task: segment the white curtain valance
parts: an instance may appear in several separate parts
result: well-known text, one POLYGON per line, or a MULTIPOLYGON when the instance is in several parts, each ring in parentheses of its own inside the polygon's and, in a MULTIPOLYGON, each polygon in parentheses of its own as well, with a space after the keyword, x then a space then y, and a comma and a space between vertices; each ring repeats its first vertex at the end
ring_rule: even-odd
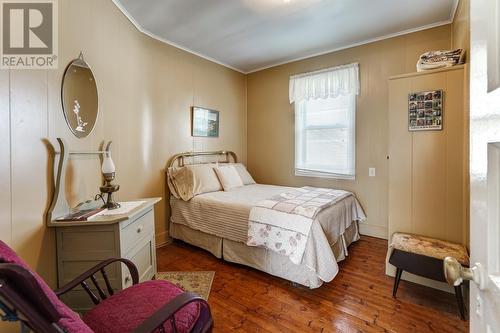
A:
POLYGON ((289 90, 289 97, 290 103, 313 99, 338 97, 340 95, 346 95, 353 94, 358 95, 360 90, 359 77, 359 63, 353 63, 312 72, 295 75, 290 77, 289 90))

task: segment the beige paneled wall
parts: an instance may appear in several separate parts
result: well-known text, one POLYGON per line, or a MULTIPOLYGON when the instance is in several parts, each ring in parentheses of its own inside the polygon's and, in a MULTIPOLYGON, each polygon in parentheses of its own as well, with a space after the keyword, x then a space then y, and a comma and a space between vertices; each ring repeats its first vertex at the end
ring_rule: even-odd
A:
MULTIPOLYGON (((469 115, 470 95, 470 46, 470 0, 460 0, 452 26, 452 49, 461 48, 465 50, 466 54, 466 61, 467 65, 465 69, 464 90, 463 88, 464 110, 465 114, 469 115)), ((464 193, 464 201, 469 202, 469 184, 468 179, 469 169, 469 165, 466 163, 464 172, 467 179, 466 186, 466 190, 464 193)), ((469 245, 469 219, 467 218, 464 227, 465 243, 469 245)), ((466 132, 467 134, 469 131, 469 121, 467 117, 465 124, 466 132)), ((467 144, 464 151, 465 156, 469 156, 469 148, 467 144)), ((466 215, 469 216, 469 207, 467 204, 466 211, 466 215)))
POLYGON ((397 231, 415 233, 459 243, 466 244, 465 225, 467 220, 466 213, 467 201, 463 199, 466 186, 465 168, 467 160, 464 148, 468 144, 465 132, 465 122, 467 115, 464 111, 463 98, 464 70, 459 66, 452 69, 393 78, 389 79, 389 136, 390 170, 389 185, 389 235, 397 231), (443 89, 443 129, 438 131, 408 131, 408 93, 443 89))
MULTIPOLYGON (((389 167, 389 236, 395 232, 408 232, 468 245, 468 204, 467 187, 468 180, 466 147, 468 146, 468 137, 465 132, 468 115, 465 110, 463 96, 465 75, 463 65, 448 69, 394 77, 389 80, 389 152, 390 156, 389 167), (408 131, 408 95, 413 92, 443 89, 443 129, 438 131, 408 131)), ((402 279, 449 291, 449 286, 445 283, 433 281, 405 273, 402 279)), ((387 263, 386 273, 394 275, 396 269, 387 263)))
MULTIPOLYGON (((104 140, 113 140, 112 153, 117 169, 117 183, 122 185, 117 198, 123 200, 155 196, 164 197, 155 210, 157 243, 162 244, 167 238, 168 202, 165 197, 165 184, 164 170, 169 157, 176 153, 194 149, 233 149, 242 161, 246 161, 246 79, 244 75, 152 39, 138 32, 110 0, 59 0, 59 70, 0 70, 0 239, 8 243, 54 287, 56 277, 54 232, 44 227, 43 215, 48 203, 48 185, 51 181, 47 148, 42 139, 48 138, 54 145, 57 137, 65 137, 72 150, 97 150, 104 140), (61 80, 66 64, 81 52, 93 70, 98 84, 100 114, 95 129, 89 137, 82 139, 74 137, 66 125, 61 108, 60 95, 61 80), (195 138, 190 137, 190 107, 194 104, 221 111, 220 137, 215 139, 195 138)), ((98 158, 85 156, 73 156, 70 162, 66 183, 70 185, 65 195, 72 205, 97 193, 100 180, 100 167, 98 158)))
POLYGON ((248 153, 249 169, 258 182, 297 186, 308 185, 343 188, 354 191, 360 200, 369 218, 362 226, 363 233, 387 238, 388 204, 388 95, 387 78, 393 75, 415 71, 415 65, 420 54, 429 50, 448 49, 451 45, 451 26, 447 25, 440 27, 385 40, 271 68, 248 75, 248 153), (290 75, 353 62, 360 62, 361 93, 357 98, 356 129, 356 180, 352 181, 299 177, 294 176, 294 117, 293 108, 288 101, 288 84, 290 75), (368 167, 376 167, 376 177, 368 177, 368 167))
POLYGON ((8 244, 11 243, 11 201, 10 178, 10 129, 9 94, 9 72, 0 70, 0 231, 1 239, 7 242, 8 244))
POLYGON ((21 256, 35 265, 36 269, 52 279, 53 259, 49 254, 54 254, 55 250, 52 234, 43 229, 40 212, 42 212, 47 204, 47 153, 41 139, 48 136, 48 116, 47 71, 10 71, 10 116, 11 184, 11 219, 12 223, 11 232, 12 237, 11 244, 21 256))
POLYGON ((470 0, 460 0, 455 15, 454 21, 452 24, 452 48, 461 48, 466 50, 467 55, 467 62, 469 63, 468 56, 469 58, 470 42, 470 0))

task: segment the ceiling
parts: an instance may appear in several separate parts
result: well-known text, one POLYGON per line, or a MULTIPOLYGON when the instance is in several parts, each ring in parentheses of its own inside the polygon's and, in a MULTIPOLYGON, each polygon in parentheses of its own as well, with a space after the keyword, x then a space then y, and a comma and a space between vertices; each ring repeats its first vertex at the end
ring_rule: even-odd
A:
POLYGON ((288 62, 334 51, 436 26, 451 23, 459 0, 248 0, 112 0, 139 30, 152 37, 241 72, 248 73, 288 62))

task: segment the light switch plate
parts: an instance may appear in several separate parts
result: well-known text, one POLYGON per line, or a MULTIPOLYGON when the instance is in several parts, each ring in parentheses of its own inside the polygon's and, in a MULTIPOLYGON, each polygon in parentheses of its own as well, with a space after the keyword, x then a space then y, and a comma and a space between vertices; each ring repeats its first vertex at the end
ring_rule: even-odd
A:
POLYGON ((369 168, 369 177, 375 177, 376 175, 376 169, 374 168, 369 168))

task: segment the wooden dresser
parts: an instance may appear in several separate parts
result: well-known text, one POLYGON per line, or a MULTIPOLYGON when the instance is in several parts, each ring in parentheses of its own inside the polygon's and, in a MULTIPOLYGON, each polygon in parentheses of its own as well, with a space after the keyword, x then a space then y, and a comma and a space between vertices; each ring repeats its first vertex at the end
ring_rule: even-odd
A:
MULTIPOLYGON (((154 206, 162 198, 143 199, 144 203, 126 214, 109 216, 100 216, 90 221, 80 222, 49 222, 48 227, 56 227, 57 253, 57 266, 58 286, 61 287, 80 274, 103 260, 116 257, 130 259, 138 268, 140 281, 151 280, 157 272, 156 261, 154 211, 154 206)), ((77 312, 84 312, 93 306, 86 292, 80 287, 68 293, 63 299, 65 303, 77 312)), ((127 268, 123 265, 116 263, 107 272, 114 290, 120 290, 130 286, 132 282, 127 268)), ((92 287, 90 280, 88 284, 92 287)))

